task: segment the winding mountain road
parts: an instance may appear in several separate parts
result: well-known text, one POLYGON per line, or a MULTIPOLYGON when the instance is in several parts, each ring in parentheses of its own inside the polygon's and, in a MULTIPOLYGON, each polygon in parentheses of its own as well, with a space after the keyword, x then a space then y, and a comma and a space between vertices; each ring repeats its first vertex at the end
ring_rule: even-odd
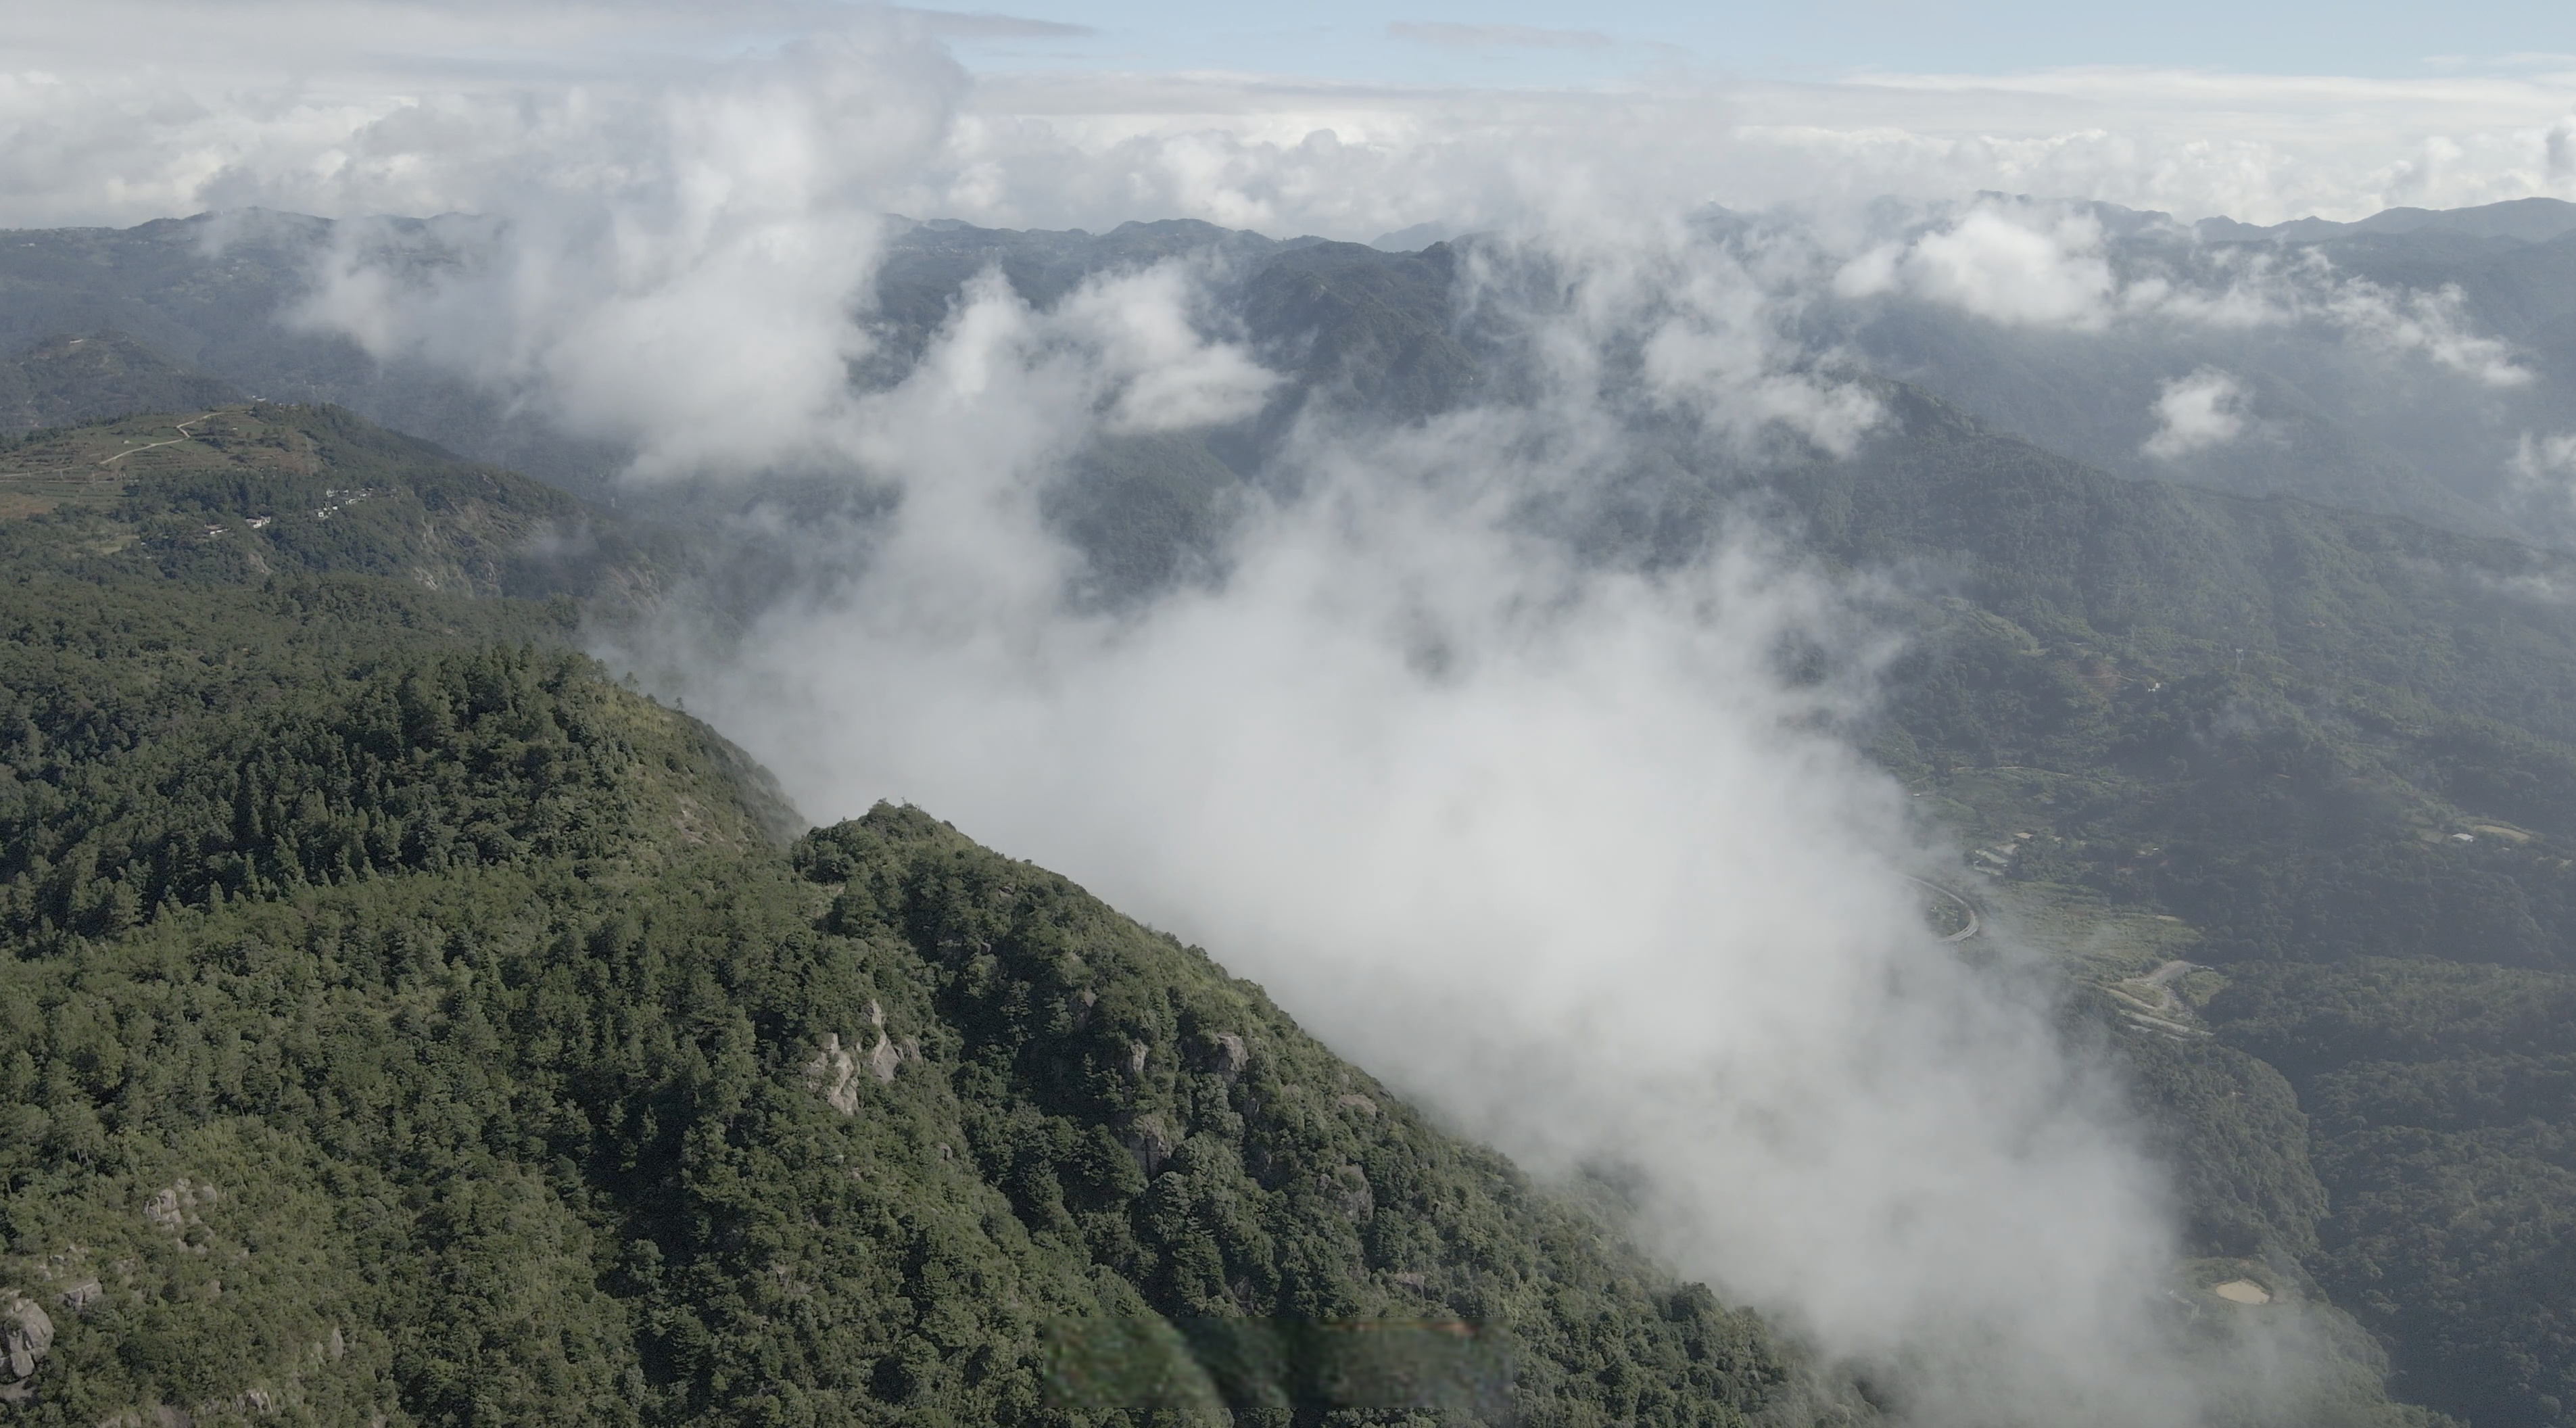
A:
POLYGON ((97 466, 104 467, 133 454, 174 444, 180 444, 193 438, 187 429, 190 425, 202 423, 212 414, 202 414, 196 418, 174 424, 174 428, 181 434, 172 440, 144 444, 118 452, 97 462, 97 466))
POLYGON ((1978 935, 1981 930, 1981 920, 1974 904, 1957 892, 1924 879, 1908 876, 1906 880, 1956 904, 1965 913, 1966 921, 1961 930, 1945 936, 1940 940, 1945 943, 1961 942, 1978 935))

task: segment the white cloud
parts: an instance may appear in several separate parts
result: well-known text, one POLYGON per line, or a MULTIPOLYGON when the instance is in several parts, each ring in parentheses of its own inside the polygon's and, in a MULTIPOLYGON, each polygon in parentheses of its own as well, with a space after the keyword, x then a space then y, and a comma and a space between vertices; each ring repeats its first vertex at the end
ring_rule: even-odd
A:
POLYGON ((885 195, 934 153, 962 78, 944 56, 898 29, 856 27, 634 94, 565 93, 546 102, 407 107, 362 129, 340 169, 362 192, 424 181, 431 160, 438 188, 469 195, 493 216, 435 224, 436 260, 405 250, 410 241, 370 223, 348 223, 301 320, 351 334, 378 357, 413 356, 460 368, 585 436, 636 444, 640 468, 662 472, 750 468, 796 459, 846 401, 845 364, 866 350, 856 317, 881 248, 885 195))
POLYGON ((1531 334, 1532 354, 1552 379, 1571 421, 1596 419, 1596 407, 1629 384, 1628 371, 1605 368, 1605 353, 1635 343, 1641 392, 1660 412, 1686 414, 1740 452, 1780 435, 1835 454, 1848 454, 1883 415, 1876 400, 1846 375, 1807 361, 1780 332, 1800 298, 1757 269, 1760 258, 1702 238, 1671 215, 1629 215, 1619 222, 1582 209, 1532 217, 1470 251, 1463 299, 1468 307, 1502 316, 1531 334))
POLYGON ((2576 498, 2576 433, 2547 435, 2525 432, 2519 438, 2514 453, 2507 463, 2507 471, 2517 487, 2526 497, 2543 494, 2563 500, 2576 498))
MULTIPOLYGON (((995 286, 980 289, 913 378, 875 402, 868 461, 904 492, 894 525, 853 587, 777 616, 704 667, 682 692, 780 769, 809 809, 852 813, 879 796, 906 796, 1210 946, 1344 1050, 1541 1169, 1618 1164, 1645 1197, 1648 1232, 1686 1268, 1766 1307, 1834 1353, 1910 1364, 1927 1403, 2022 1422, 2183 1423, 2188 1410, 2159 1377, 2154 1283, 2167 1246, 2155 1185, 2101 1086, 2064 1060, 2042 999, 1953 959, 1917 923, 1903 792, 1823 731, 1864 687, 1790 688, 1770 662, 1793 630, 1852 649, 1834 589, 1746 530, 1701 560, 1656 576, 1600 570, 1514 525, 1529 495, 1581 500, 1633 457, 1614 378, 1617 342, 1667 273, 1696 272, 1704 289, 1671 316, 1731 355, 1666 372, 1670 404, 1694 381, 1760 384, 1792 352, 1759 336, 1763 298, 1682 246, 1568 250, 1532 234, 1516 257, 1578 278, 1507 316, 1544 358, 1535 400, 1402 427, 1309 425, 1272 485, 1304 494, 1263 507, 1228 553, 1228 577, 1117 619, 1068 611, 1050 598, 1069 558, 1038 521, 1038 489, 1098 408, 1041 333, 1091 304, 1035 313, 995 286)), ((1684 407, 1750 424, 1739 399, 1706 389, 1684 407)))
POLYGON ((1238 344, 1209 342, 1192 322, 1196 293, 1189 268, 1167 263, 1135 275, 1087 283, 1051 315, 1060 327, 1085 338, 1093 367, 1117 391, 1104 419, 1104 429, 1115 434, 1175 430, 1225 423, 1255 414, 1278 380, 1238 344))
POLYGON ((2320 257, 2308 266, 2327 277, 2320 290, 2297 304, 2303 315, 2315 315, 2346 329, 2359 340, 2388 351, 2421 357, 2497 389, 2523 387, 2532 381, 2532 372, 2518 361, 2512 346, 2500 339, 2474 332, 2463 310, 2462 296, 2455 286, 2436 289, 2391 289, 2379 284, 2334 274, 2320 257))
POLYGON ((1698 87, 1649 82, 1618 90, 1533 93, 1311 83, 1281 77, 1045 74, 985 75, 969 105, 1008 145, 1070 143, 1061 198, 1030 188, 1013 194, 1015 221, 1092 223, 1082 156, 1115 151, 1161 200, 1190 203, 1193 191, 1154 181, 1155 157, 1166 144, 1225 154, 1230 173, 1308 168, 1299 141, 1320 129, 1338 135, 1337 182, 1313 186, 1314 205, 1280 204, 1270 230, 1356 237, 1433 219, 1478 228, 1506 216, 1516 191, 1500 179, 1518 169, 1583 170, 1590 184, 1710 199, 1740 208, 1890 194, 1933 200, 1979 190, 2091 198, 2195 218, 2221 213, 2261 223, 2312 214, 2355 219, 2397 202, 2452 206, 2551 192, 2576 198, 2576 177, 2552 176, 2549 135, 2576 104, 2576 85, 2558 79, 2466 77, 2434 82, 2325 79, 2171 71, 2086 70, 1992 77, 1863 76, 1801 85, 1748 80, 1698 87), (2322 129, 2312 119, 2321 106, 2357 116, 2355 123, 2322 129), (2457 157, 2434 165, 2427 144, 2457 157))
MULTIPOLYGON (((2521 388, 2533 379, 2510 343, 2474 330, 2457 288, 2397 289, 2347 273, 2312 248, 2283 256, 2261 251, 2218 251, 2181 270, 2155 266, 2116 277, 2101 223, 2079 205, 1985 198, 1952 215, 1917 221, 1904 235, 1870 244, 1833 267, 1827 287, 1846 301, 1900 295, 2006 325, 2096 333, 2123 324, 2238 332, 2312 324, 2384 353, 2431 362, 2493 388, 2521 388)), ((2188 247, 2188 234, 2172 227, 2167 235, 2188 247)))
POLYGON ((2159 427, 2141 448, 2145 455, 2164 462, 2234 441, 2247 429, 2248 421, 2244 408, 2247 395, 2238 380, 2225 372, 2206 368, 2164 384, 2154 408, 2159 427))
MULTIPOLYGON (((974 76, 946 154, 917 173, 904 209, 1016 225, 1101 227, 1146 212, 1355 239, 1435 220, 1473 229, 1506 219, 1540 172, 1583 172, 1590 188, 1752 207, 1831 196, 1943 198, 1979 190, 2095 198, 2195 217, 2358 217, 2395 202, 2445 206, 2576 190, 2565 156, 2576 77, 2549 71, 2395 80, 2105 68, 1981 76, 1871 74, 1812 82, 1696 82, 1663 69, 1615 87, 1537 92, 1307 81, 1291 76, 1115 73, 1033 68, 974 76), (1328 130, 1337 146, 1323 154, 1304 141, 1328 130)), ((332 215, 476 208, 463 168, 417 146, 396 162, 392 129, 369 130, 401 111, 496 107, 577 87, 596 100, 696 71, 704 54, 758 52, 783 35, 856 22, 932 40, 967 23, 1023 33, 1020 21, 767 0, 721 7, 695 3, 489 5, 359 0, 342 5, 201 6, 154 0, 96 0, 79 7, 38 7, 0 39, 0 224, 127 222, 248 200, 332 215)))
POLYGON ((2108 322, 2114 285, 2098 221, 2079 213, 2033 214, 2024 206, 1980 204, 1954 222, 1902 244, 1884 244, 1847 263, 1835 274, 1834 289, 1845 297, 1864 297, 1897 290, 2004 324, 2097 328, 2108 322))

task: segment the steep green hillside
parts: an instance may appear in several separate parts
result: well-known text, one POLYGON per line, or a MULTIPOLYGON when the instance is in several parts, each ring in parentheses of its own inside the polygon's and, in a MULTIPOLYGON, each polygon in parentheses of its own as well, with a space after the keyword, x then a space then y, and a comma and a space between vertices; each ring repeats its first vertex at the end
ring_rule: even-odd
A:
MULTIPOLYGON (((438 462, 325 413, 253 407, 162 448, 185 459, 0 523, 0 1366, 0 1398, 25 1423, 1063 1423, 1143 1421, 1050 1386, 1051 1349, 1098 1325, 1139 1326, 1129 1374, 1175 1413, 1229 1393, 1243 1423, 1320 1425, 1337 1401, 1322 1378, 1250 1373, 1209 1321, 1475 1323, 1512 1365, 1511 1407, 1524 1423, 1723 1425, 1802 1402, 1758 1322, 1658 1273, 1591 1215, 1538 1192, 1500 1158, 1447 1137, 1200 954, 1124 919, 1056 876, 984 850, 920 812, 894 808, 801 838, 761 774, 706 728, 623 689, 567 649, 574 606, 462 595, 416 568, 433 522, 480 501, 479 532, 551 511, 495 473, 438 462), (312 484, 374 497, 314 516, 312 484)), ((89 470, 166 422, 52 434, 17 454, 89 470)))
POLYGON ((87 337, 57 337, 0 361, 0 432, 53 427, 94 418, 176 411, 238 403, 242 395, 224 382, 193 373, 125 334, 110 331, 87 337))
MULTIPOLYGON (((52 1314, 53 1351, 29 1382, 37 1421, 84 1422, 166 1401, 206 1419, 262 1403, 304 1421, 350 1421, 372 1410, 416 1421, 1048 1422, 1039 1370, 1050 1321, 1100 1315, 1474 1316, 1512 1326, 1521 1407, 1537 1421, 1736 1422, 1782 1374, 1752 1323, 1653 1275, 1491 1157, 1446 1141, 1197 955, 1141 931, 1042 872, 984 852, 916 813, 887 811, 800 847, 800 862, 852 880, 835 898, 750 843, 740 812, 700 809, 695 844, 636 831, 616 872, 559 859, 476 860, 166 915, 121 938, 18 963, 0 996, 10 1053, 6 1278, 52 1314)), ((619 752, 669 757, 669 722, 619 752)))
POLYGON ((2335 1195, 2319 1221, 2319 1275, 2396 1345, 2397 1391, 2443 1403, 2478 1424, 2554 1424, 2576 1396, 2576 1326, 2566 1313, 2576 1272, 2576 975, 2415 960, 2360 959, 2332 964, 2266 963, 2230 969, 2232 981, 2205 1009, 2222 1040, 2265 1057, 2285 1073, 2311 1118, 2320 1173, 2335 1195))

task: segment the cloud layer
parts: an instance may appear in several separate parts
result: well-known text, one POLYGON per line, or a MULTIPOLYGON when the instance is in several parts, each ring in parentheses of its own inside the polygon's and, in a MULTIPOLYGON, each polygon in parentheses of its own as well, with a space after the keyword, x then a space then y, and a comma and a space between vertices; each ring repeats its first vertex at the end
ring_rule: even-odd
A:
POLYGON ((2098 333, 2118 325, 2245 333, 2266 329, 2321 328, 2361 347, 2430 362, 2490 387, 2517 388, 2532 380, 2509 344, 2474 329, 2454 288, 2396 289, 2341 271, 2314 249, 2279 253, 2222 248, 2202 252, 2191 231, 2171 221, 2150 223, 2141 231, 2164 246, 2118 254, 2128 271, 2118 275, 2103 221, 2088 205, 1988 198, 1949 214, 1937 206, 1902 235, 1869 247, 1834 270, 1831 285, 1836 295, 1856 300, 1895 294, 2006 326, 2098 333))
MULTIPOLYGON (((1284 76, 1100 73, 1062 67, 966 75, 930 48, 943 38, 1048 38, 1046 25, 903 9, 860 11, 780 0, 721 10, 672 0, 632 7, 394 3, 220 10, 148 0, 105 0, 38 16, 0 42, 0 224, 120 223, 248 202, 335 216, 483 209, 490 196, 452 147, 469 130, 497 138, 570 95, 613 108, 721 53, 758 52, 782 35, 828 30, 913 36, 931 67, 956 76, 958 123, 885 200, 899 210, 1017 226, 1104 226, 1143 213, 1358 240, 1425 221, 1480 228, 1507 220, 1542 174, 1583 173, 1586 190, 1740 206, 1995 189, 2267 222, 2313 212, 2351 219, 2391 204, 2460 205, 2537 194, 2576 195, 2576 76, 2542 68, 2397 81, 2110 69, 1985 76, 1868 74, 1814 83, 1699 78, 1665 65, 1612 88, 1530 91, 1321 83, 1284 76)), ((1440 46, 1594 45, 1591 31, 1417 22, 1404 34, 1440 46)), ((616 154, 564 148, 563 161, 614 167, 616 154)))

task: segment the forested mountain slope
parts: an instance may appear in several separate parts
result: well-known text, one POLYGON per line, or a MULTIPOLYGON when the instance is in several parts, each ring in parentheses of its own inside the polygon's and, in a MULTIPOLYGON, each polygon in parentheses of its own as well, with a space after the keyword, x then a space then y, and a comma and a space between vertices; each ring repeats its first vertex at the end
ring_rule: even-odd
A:
MULTIPOLYGON (((259 408, 230 414, 319 464, 242 469, 223 448, 0 522, 0 1230, 0 1393, 26 1423, 1036 1423, 1116 1421, 1047 1386, 1048 1342, 1070 1325, 1230 1318, 1472 1320, 1506 1336, 1520 1422, 1717 1425, 1801 1410, 1788 1365, 1758 1322, 1660 1274, 1592 1215, 1539 1192, 1500 1158, 1447 1137, 1199 953, 1120 917, 1057 876, 984 850, 922 812, 893 808, 801 837, 764 777, 707 728, 620 687, 567 647, 574 606, 463 594, 407 565, 444 482, 482 481, 331 414, 259 408), (311 482, 355 483, 358 469, 393 518, 348 546, 272 538, 311 482), (225 555, 249 514, 273 511, 267 573, 225 555)), ((1313 1424, 1332 1402, 1312 1381, 1228 1379, 1248 1422, 1313 1424)), ((1164 1367, 1143 1382, 1176 1412, 1218 1392, 1164 1330, 1137 1339, 1164 1367)))
MULTIPOLYGON (((2070 954, 2086 1024, 2114 1026, 2178 1167, 2192 1247, 2214 1267, 2348 1307, 2387 1345, 2402 1394, 2489 1425, 2562 1425, 2576 1401, 2576 1219, 2561 1007, 2576 958, 2576 567, 2539 549, 2293 499, 2252 499, 2088 468, 1908 387, 1885 383, 1889 420, 1856 455, 1757 478, 1676 442, 1588 506, 1531 513, 1605 562, 1649 568, 1690 554, 1746 511, 1870 590, 1909 643, 1862 738, 1966 851, 1956 882, 1990 917, 2070 954)), ((170 935, 150 919, 211 889, 327 900, 364 879, 449 878, 454 867, 662 866, 607 835, 581 780, 621 762, 581 744, 540 756, 545 782, 515 784, 525 736, 496 725, 396 778, 384 752, 412 735, 405 673, 322 712, 292 710, 296 692, 355 678, 374 657, 565 641, 577 610, 428 592, 646 594, 703 554, 539 488, 408 445, 331 412, 264 404, 235 408, 238 433, 150 418, 48 434, 1 457, 12 568, 26 572, 21 674, 132 761, 74 767, 13 744, 10 925, 45 947, 170 935), (372 461, 413 475, 347 480, 315 473, 372 461), (164 690, 203 715, 166 723, 164 690)), ((1233 298, 1265 359, 1292 376, 1270 413, 1239 428, 1105 442, 1050 499, 1111 598, 1203 575, 1282 420, 1308 402, 1401 421, 1479 401, 1509 365, 1453 312, 1454 255, 1236 243, 1233 298)), ((1039 298, 1103 264, 1235 240, 1199 225, 1142 225, 1100 238, 924 227, 886 268, 886 312, 922 328, 987 257, 1039 298)), ((1039 1175, 961 1119, 948 1140, 1023 1229, 1079 1238, 1064 1275, 1101 1263, 1175 1313, 1196 1284, 1102 1231, 1052 1128, 1039 1175)), ((1005 1121, 1105 1126, 1133 1165, 1183 1153, 1183 1124, 1137 1133, 1136 1105, 1052 1100, 1056 1079, 1003 1068, 1005 1121)), ((770 867, 711 885, 779 889, 814 937, 833 938, 825 889, 770 867)), ((1283 1283, 1283 1231, 1264 1229, 1267 1260, 1213 1247, 1226 1288, 1283 1283)), ((828 1032, 859 1067, 879 1040, 843 1018, 776 1064, 811 1066, 828 1032)), ((532 665, 510 679, 609 710, 632 701, 532 665)), ((1185 1037, 1146 1055, 1187 1082, 1214 1053, 1185 1037)), ((933 940, 913 948, 940 987, 978 965, 933 940)), ((955 848, 875 820, 854 848, 955 848)), ((1033 1007, 1068 989, 995 953, 1033 1007)), ((511 938, 588 937, 587 926, 511 923, 511 938)), ((643 1416, 695 1412, 651 1391, 643 1416)))
POLYGON ((0 360, 0 434, 62 426, 83 420, 241 403, 243 395, 226 383, 191 372, 145 344, 121 333, 108 331, 89 336, 58 336, 0 360))
POLYGON ((511 471, 463 459, 335 408, 235 401, 153 415, 119 416, 0 437, 0 517, 44 517, 38 525, 4 528, 15 560, 124 577, 150 572, 194 582, 226 583, 301 572, 367 573, 460 593, 638 598, 692 567, 685 545, 511 471))

